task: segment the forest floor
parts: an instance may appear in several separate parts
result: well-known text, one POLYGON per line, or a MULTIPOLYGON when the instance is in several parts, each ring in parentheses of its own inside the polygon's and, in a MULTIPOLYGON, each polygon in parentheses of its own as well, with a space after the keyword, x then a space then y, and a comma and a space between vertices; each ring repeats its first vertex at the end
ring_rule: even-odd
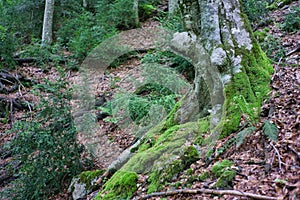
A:
MULTIPOLYGON (((226 159, 233 161, 239 173, 235 178, 232 184, 232 189, 244 192, 249 192, 274 197, 281 197, 284 199, 295 199, 300 198, 300 52, 299 48, 300 44, 300 31, 293 33, 288 33, 281 31, 276 24, 282 22, 284 15, 289 12, 292 6, 296 6, 300 7, 300 2, 296 1, 289 5, 275 11, 269 15, 273 22, 267 25, 270 34, 280 39, 280 42, 288 56, 283 57, 273 65, 275 73, 272 76, 270 98, 263 103, 260 121, 255 125, 257 130, 253 135, 249 136, 241 146, 237 147, 234 145, 222 154, 216 156, 208 166, 200 160, 190 166, 191 171, 183 171, 171 180, 162 191, 166 191, 175 189, 174 185, 177 185, 176 189, 190 188, 193 189, 208 188, 215 183, 213 180, 208 179, 203 182, 196 178, 192 179, 189 177, 196 177, 206 171, 210 171, 213 164, 219 160, 226 159), (277 125, 279 132, 277 142, 271 142, 264 137, 262 131, 262 125, 267 119, 277 125)), ((135 91, 134 83, 128 81, 128 74, 136 78, 140 76, 140 69, 142 53, 130 56, 116 68, 111 68, 105 72, 95 94, 98 101, 104 100, 109 101, 118 91, 119 88, 135 91)), ((130 134, 130 130, 122 129, 115 124, 103 119, 98 121, 101 133, 106 135, 109 140, 119 147, 120 152, 130 146, 133 142, 135 138, 130 134)), ((25 64, 12 73, 17 74, 21 74, 38 82, 42 82, 43 77, 53 80, 57 77, 57 71, 49 66, 48 71, 42 70, 38 67, 25 64)), ((243 199, 243 198, 230 195, 214 196, 207 194, 178 194, 164 198, 170 199, 243 199)), ((0 123, 0 142, 1 148, 8 141, 13 138, 9 135, 5 134, 5 131, 9 130, 13 122, 17 120, 21 120, 23 116, 23 112, 14 112, 12 119, 9 123, 0 123)), ((7 172, 4 167, 10 162, 12 158, 1 154, 0 161, 0 191, 9 184, 13 177, 7 176, 7 172)), ((11 98, 20 98, 30 102, 38 102, 38 98, 31 94, 29 89, 21 89, 7 96, 11 98)), ((137 199, 146 194, 147 188, 145 184, 146 176, 139 176, 138 188, 133 199, 137 199)), ((106 167, 113 161, 114 157, 105 159, 95 159, 95 163, 98 168, 106 167)), ((216 143, 216 148, 220 148, 231 138, 235 136, 238 132, 216 143)), ((142 24, 145 28, 160 25, 156 20, 150 20, 142 24)), ((66 192, 56 196, 55 199, 69 199, 71 195, 66 192)), ((78 76, 78 72, 70 72, 69 77, 71 82, 78 76)), ((161 197, 152 197, 151 200, 163 198, 163 194, 161 197)), ((266 27, 259 27, 261 30, 266 27)))

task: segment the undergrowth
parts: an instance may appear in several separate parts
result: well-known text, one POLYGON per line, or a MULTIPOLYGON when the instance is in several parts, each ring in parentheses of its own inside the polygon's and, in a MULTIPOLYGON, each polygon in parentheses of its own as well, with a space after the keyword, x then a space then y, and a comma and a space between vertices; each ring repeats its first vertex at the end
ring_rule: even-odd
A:
POLYGON ((7 147, 12 153, 14 160, 20 164, 20 169, 13 169, 16 179, 13 183, 13 187, 4 193, 15 199, 45 199, 54 194, 62 190, 62 184, 69 183, 70 179, 81 171, 83 167, 80 157, 84 148, 76 142, 76 129, 71 114, 70 102, 72 95, 71 89, 69 89, 65 74, 59 67, 60 77, 54 82, 45 79, 43 84, 36 85, 34 88, 35 94, 39 96, 40 102, 35 109, 36 113, 24 120, 16 122, 13 126, 12 130, 7 133, 12 135, 13 139, 7 147), (47 93, 46 97, 42 95, 47 93))

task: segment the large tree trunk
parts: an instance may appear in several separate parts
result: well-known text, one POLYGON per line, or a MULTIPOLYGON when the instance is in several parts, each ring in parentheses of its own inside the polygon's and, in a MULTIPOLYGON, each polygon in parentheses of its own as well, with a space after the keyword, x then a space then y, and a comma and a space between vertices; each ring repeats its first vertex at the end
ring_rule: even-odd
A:
POLYGON ((226 1, 228 0, 218 0, 210 1, 200 0, 196 1, 186 0, 179 0, 179 6, 182 16, 186 32, 176 34, 173 40, 173 48, 177 51, 181 52, 183 56, 189 58, 194 65, 196 73, 194 83, 194 89, 185 100, 179 114, 179 122, 183 123, 196 120, 208 111, 212 114, 211 126, 214 127, 218 124, 224 128, 223 133, 228 134, 237 129, 240 122, 240 117, 243 112, 252 119, 258 116, 259 110, 259 104, 268 91, 269 75, 272 69, 266 57, 253 37, 247 18, 241 11, 241 6, 238 0, 226 1), (204 92, 208 90, 210 94, 210 99, 205 98, 204 92), (222 116, 227 121, 220 124, 222 116))
POLYGON ((44 18, 43 22, 42 39, 42 45, 50 45, 52 42, 52 30, 53 22, 54 4, 55 0, 46 0, 45 5, 44 18))

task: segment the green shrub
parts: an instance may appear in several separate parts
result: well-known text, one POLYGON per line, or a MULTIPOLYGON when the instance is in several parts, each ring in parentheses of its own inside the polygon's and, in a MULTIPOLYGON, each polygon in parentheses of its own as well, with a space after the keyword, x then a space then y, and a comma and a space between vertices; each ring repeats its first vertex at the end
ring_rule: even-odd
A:
POLYGON ((292 7, 291 12, 287 14, 284 18, 284 22, 282 26, 282 28, 284 31, 291 32, 295 32, 299 30, 300 30, 300 8, 298 7, 292 7))
POLYGON ((82 167, 80 157, 83 147, 76 142, 76 131, 74 123, 72 119, 70 106, 71 92, 68 88, 64 73, 60 69, 61 77, 54 82, 45 80, 45 84, 35 85, 35 93, 39 95, 40 101, 35 111, 37 111, 32 120, 28 119, 23 121, 19 121, 15 123, 11 131, 15 135, 9 146, 15 159, 21 163, 21 169, 14 172, 17 179, 13 182, 14 186, 11 192, 14 194, 13 199, 44 199, 62 190, 62 183, 70 179, 81 171, 82 167), (43 97, 40 93, 48 93, 47 97, 43 97))
POLYGON ((268 10, 267 8, 268 2, 263 0, 242 0, 242 5, 244 13, 246 14, 251 22, 257 22, 264 18, 268 15, 268 10))
POLYGON ((77 17, 67 20, 63 23, 61 28, 56 32, 57 40, 60 45, 65 47, 69 50, 74 54, 73 58, 77 58, 82 61, 93 48, 100 44, 103 40, 116 33, 116 29, 113 27, 108 27, 107 24, 101 24, 97 22, 97 18, 90 12, 84 12, 77 17))
POLYGON ((14 63, 13 56, 14 50, 15 52, 14 40, 12 34, 8 32, 8 30, 4 27, 0 25, 0 47, 1 45, 0 52, 0 58, 1 62, 0 63, 0 68, 8 66, 9 67, 13 67, 14 63))

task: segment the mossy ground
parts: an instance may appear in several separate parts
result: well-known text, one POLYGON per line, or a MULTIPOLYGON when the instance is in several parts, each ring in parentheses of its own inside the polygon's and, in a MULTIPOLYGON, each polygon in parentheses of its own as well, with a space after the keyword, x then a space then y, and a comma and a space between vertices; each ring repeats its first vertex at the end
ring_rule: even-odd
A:
POLYGON ((80 174, 79 177, 80 182, 86 184, 87 191, 88 190, 90 190, 92 185, 91 185, 93 180, 101 176, 105 171, 106 170, 95 170, 93 171, 85 171, 80 174))
POLYGON ((236 174, 236 171, 235 171, 230 168, 234 163, 231 161, 227 160, 223 160, 223 161, 215 163, 211 170, 211 171, 214 176, 214 177, 218 178, 215 184, 214 183, 214 188, 219 188, 224 189, 229 188, 231 187, 231 183, 236 174))
POLYGON ((137 188, 137 184, 138 176, 135 172, 121 171, 119 170, 113 175, 103 187, 102 191, 96 195, 95 200, 103 200, 122 199, 127 199, 131 197, 133 195, 137 188))

